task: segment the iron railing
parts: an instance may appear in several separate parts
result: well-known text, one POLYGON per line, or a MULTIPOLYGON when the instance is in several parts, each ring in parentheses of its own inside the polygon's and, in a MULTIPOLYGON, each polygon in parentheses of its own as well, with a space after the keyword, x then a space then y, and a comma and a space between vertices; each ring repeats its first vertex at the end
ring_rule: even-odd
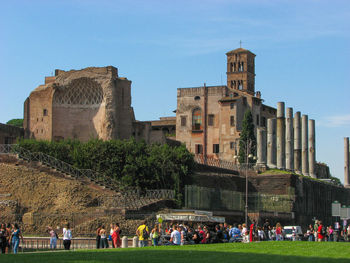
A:
POLYGON ((46 165, 48 167, 75 178, 85 178, 97 184, 108 188, 117 192, 112 198, 117 208, 137 210, 144 206, 146 206, 161 200, 171 200, 175 199, 175 191, 168 189, 162 189, 139 191, 141 190, 135 188, 124 190, 120 189, 119 184, 116 180, 89 169, 79 169, 71 165, 56 158, 40 152, 31 152, 17 145, 4 144, 0 144, 0 154, 16 154, 21 159, 31 162, 38 162, 42 165, 46 165))
POLYGON ((175 190, 165 189, 150 190, 140 191, 138 188, 133 190, 124 191, 117 195, 110 198, 113 203, 114 203, 116 208, 120 208, 132 210, 137 210, 141 208, 139 207, 144 207, 152 204, 157 202, 161 200, 171 200, 175 199, 175 190))
POLYGON ((194 156, 194 161, 199 164, 204 165, 213 166, 211 167, 216 167, 229 170, 237 171, 252 170, 254 169, 254 165, 253 163, 245 164, 235 164, 234 162, 226 161, 228 160, 217 159, 210 157, 204 157, 203 155, 199 155, 199 154, 194 156))
POLYGON ((85 178, 95 183, 108 188, 112 190, 119 191, 119 186, 117 181, 112 178, 103 175, 95 171, 88 169, 79 169, 70 164, 67 163, 56 158, 40 152, 31 152, 23 148, 18 145, 12 144, 0 144, 0 154, 15 154, 21 159, 25 160, 29 162, 38 162, 43 165, 47 166, 60 172, 76 178, 85 178))

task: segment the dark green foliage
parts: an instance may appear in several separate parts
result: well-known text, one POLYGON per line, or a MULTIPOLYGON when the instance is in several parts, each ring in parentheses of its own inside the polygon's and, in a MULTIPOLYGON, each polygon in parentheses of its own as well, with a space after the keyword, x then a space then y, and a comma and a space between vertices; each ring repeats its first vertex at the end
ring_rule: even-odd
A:
POLYGON ((172 147, 166 144, 160 145, 156 144, 148 145, 144 141, 138 142, 133 139, 123 141, 117 140, 106 141, 98 140, 91 140, 85 143, 74 140, 66 140, 55 142, 28 140, 22 140, 18 142, 20 146, 33 152, 42 152, 73 165, 78 168, 83 169, 91 169, 118 180, 124 187, 136 187, 141 190, 148 189, 175 189, 179 201, 181 198, 181 193, 187 176, 191 173, 194 166, 193 155, 188 151, 184 145, 177 147, 172 147))
POLYGON ((9 120, 6 124, 18 127, 23 127, 23 119, 13 119, 9 120))
MULTIPOLYGON (((254 132, 254 127, 253 118, 250 110, 248 109, 247 109, 244 115, 242 126, 242 130, 240 135, 239 150, 239 161, 241 164, 247 162, 246 159, 246 151, 248 148, 248 154, 252 154, 255 155, 256 153, 256 140, 254 132)), ((253 163, 256 161, 251 158, 249 158, 247 163, 253 163)))

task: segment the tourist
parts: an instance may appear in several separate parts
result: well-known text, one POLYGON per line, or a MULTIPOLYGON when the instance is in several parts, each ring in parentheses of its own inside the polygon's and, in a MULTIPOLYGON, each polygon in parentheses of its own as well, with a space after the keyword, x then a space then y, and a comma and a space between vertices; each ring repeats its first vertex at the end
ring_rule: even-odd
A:
POLYGON ((205 238, 205 242, 202 242, 207 244, 210 243, 211 237, 210 232, 207 226, 204 226, 203 229, 205 238))
POLYGON ((65 227, 63 229, 63 241, 64 249, 66 250, 70 250, 72 236, 72 232, 71 232, 69 223, 67 223, 65 227))
POLYGON ((112 238, 112 237, 114 230, 115 226, 112 224, 110 224, 110 234, 108 238, 109 241, 112 241, 111 244, 112 242, 112 246, 114 249, 114 245, 112 238))
POLYGON ((160 238, 160 233, 157 225, 155 225, 151 232, 152 238, 152 242, 153 246, 158 246, 159 236, 160 238))
POLYGON ((8 223, 6 229, 7 235, 6 233, 7 244, 6 253, 10 253, 11 247, 12 247, 11 242, 10 243, 12 233, 11 226, 12 226, 11 223, 8 223))
POLYGON ((181 236, 181 245, 184 245, 187 239, 187 232, 185 227, 180 225, 179 227, 180 231, 179 229, 181 236))
POLYGON ((327 230, 327 234, 328 238, 327 241, 332 241, 330 242, 334 241, 333 237, 334 231, 332 226, 329 226, 327 230))
POLYGON ((326 231, 322 223, 322 221, 319 221, 318 224, 319 224, 317 232, 318 235, 317 236, 319 242, 325 241, 324 240, 326 234, 326 231))
POLYGON ((119 223, 116 223, 114 229, 112 236, 113 244, 114 244, 114 248, 120 248, 121 246, 121 240, 120 238, 121 230, 119 226, 119 223))
POLYGON ((232 228, 230 229, 229 234, 230 238, 229 242, 232 243, 232 242, 236 242, 240 241, 241 233, 242 232, 238 229, 237 224, 234 224, 232 228))
POLYGON ((204 231, 203 230, 202 226, 200 225, 198 225, 198 229, 197 231, 199 236, 201 240, 201 243, 204 244, 206 243, 206 235, 204 231))
POLYGON ((222 231, 219 225, 216 225, 215 228, 215 234, 212 239, 212 243, 222 243, 224 238, 222 231))
POLYGON ((147 246, 148 242, 149 234, 149 230, 146 224, 146 220, 144 220, 138 228, 136 232, 136 234, 139 238, 139 245, 140 247, 144 247, 147 246))
POLYGON ((99 225, 96 231, 96 249, 99 249, 101 244, 101 234, 100 236, 101 225, 99 225))
POLYGON ((269 240, 272 241, 276 240, 276 228, 271 226, 269 226, 268 237, 269 235, 269 240))
POLYGON ((56 249, 57 245, 57 241, 58 237, 57 233, 53 230, 53 228, 49 226, 48 228, 48 232, 50 236, 50 249, 56 249))
POLYGON ((198 230, 193 233, 193 237, 192 239, 195 244, 200 244, 202 240, 202 236, 200 234, 198 230))
POLYGON ((258 227, 258 239, 259 241, 263 241, 267 239, 266 238, 265 233, 261 227, 258 227))
POLYGON ((243 240, 244 243, 248 243, 249 241, 249 235, 248 231, 247 226, 244 222, 242 226, 242 231, 241 233, 243 240))
POLYGON ((310 224, 307 231, 305 236, 307 237, 308 241, 310 241, 310 242, 315 240, 314 233, 314 229, 312 225, 310 224))
POLYGON ((255 236, 255 225, 256 223, 254 219, 250 226, 249 235, 249 242, 253 242, 254 234, 255 236))
POLYGON ((13 229, 10 241, 12 244, 13 253, 16 254, 17 254, 19 245, 20 239, 21 238, 23 244, 24 240, 18 225, 16 222, 13 226, 13 229))
POLYGON ((173 245, 180 245, 181 243, 181 235, 179 231, 178 232, 179 228, 175 225, 173 225, 173 231, 171 233, 170 243, 173 245))
POLYGON ((317 220, 315 220, 314 229, 315 241, 318 241, 318 235, 319 221, 317 220))
POLYGON ((265 219, 265 222, 263 226, 263 230, 265 234, 266 239, 269 240, 269 233, 268 233, 270 229, 270 224, 268 219, 265 219))
POLYGON ((99 247, 102 248, 107 248, 109 247, 108 242, 107 236, 107 232, 104 225, 103 224, 100 228, 99 233, 100 239, 100 243, 99 247))
POLYGON ((277 223, 276 226, 276 232, 275 230, 276 236, 276 241, 281 241, 283 240, 282 233, 282 228, 280 223, 277 223))
POLYGON ((192 228, 188 227, 187 235, 186 237, 186 241, 190 244, 195 244, 193 237, 194 237, 194 233, 192 228))
POLYGON ((5 224, 1 224, 0 231, 0 245, 1 253, 4 254, 5 254, 7 245, 7 233, 6 229, 5 224))

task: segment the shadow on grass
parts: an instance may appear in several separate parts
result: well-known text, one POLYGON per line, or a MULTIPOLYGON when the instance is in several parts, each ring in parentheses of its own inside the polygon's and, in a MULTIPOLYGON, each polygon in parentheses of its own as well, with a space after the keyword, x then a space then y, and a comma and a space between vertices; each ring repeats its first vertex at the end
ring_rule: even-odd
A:
POLYGON ((123 262, 132 263, 143 262, 163 262, 178 263, 189 262, 193 263, 198 262, 203 263, 208 262, 212 263, 217 262, 242 262, 246 263, 259 262, 271 262, 286 263, 290 262, 305 263, 315 262, 320 263, 341 263, 350 262, 350 258, 333 258, 284 255, 282 250, 280 255, 262 254, 251 252, 242 252, 228 251, 224 252, 214 251, 204 251, 193 249, 188 249, 184 250, 178 249, 168 249, 164 248, 159 250, 155 249, 122 249, 124 250, 85 251, 42 253, 21 254, 13 255, 0 255, 0 262, 12 263, 13 262, 19 262, 23 263, 30 262, 46 263, 67 262, 67 263, 74 262, 106 263, 123 262))

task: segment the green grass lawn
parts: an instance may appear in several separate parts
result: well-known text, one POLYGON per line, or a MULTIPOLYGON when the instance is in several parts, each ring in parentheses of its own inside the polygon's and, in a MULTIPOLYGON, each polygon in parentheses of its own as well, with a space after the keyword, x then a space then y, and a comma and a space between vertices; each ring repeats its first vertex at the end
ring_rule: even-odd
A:
POLYGON ((25 253, 14 255, 0 255, 0 262, 4 262, 9 263, 14 262, 23 263, 28 262, 32 263, 69 262, 88 262, 92 263, 113 262, 158 262, 180 263, 187 262, 198 262, 202 263, 209 262, 213 263, 220 262, 242 262, 246 263, 255 262, 276 262, 280 263, 295 262, 300 263, 321 262, 335 263, 350 262, 350 243, 322 242, 324 243, 310 242, 284 242, 265 242, 245 244, 241 243, 231 244, 198 245, 177 247, 171 246, 121 249, 93 250, 82 250, 63 252, 64 251, 51 252, 25 253))

